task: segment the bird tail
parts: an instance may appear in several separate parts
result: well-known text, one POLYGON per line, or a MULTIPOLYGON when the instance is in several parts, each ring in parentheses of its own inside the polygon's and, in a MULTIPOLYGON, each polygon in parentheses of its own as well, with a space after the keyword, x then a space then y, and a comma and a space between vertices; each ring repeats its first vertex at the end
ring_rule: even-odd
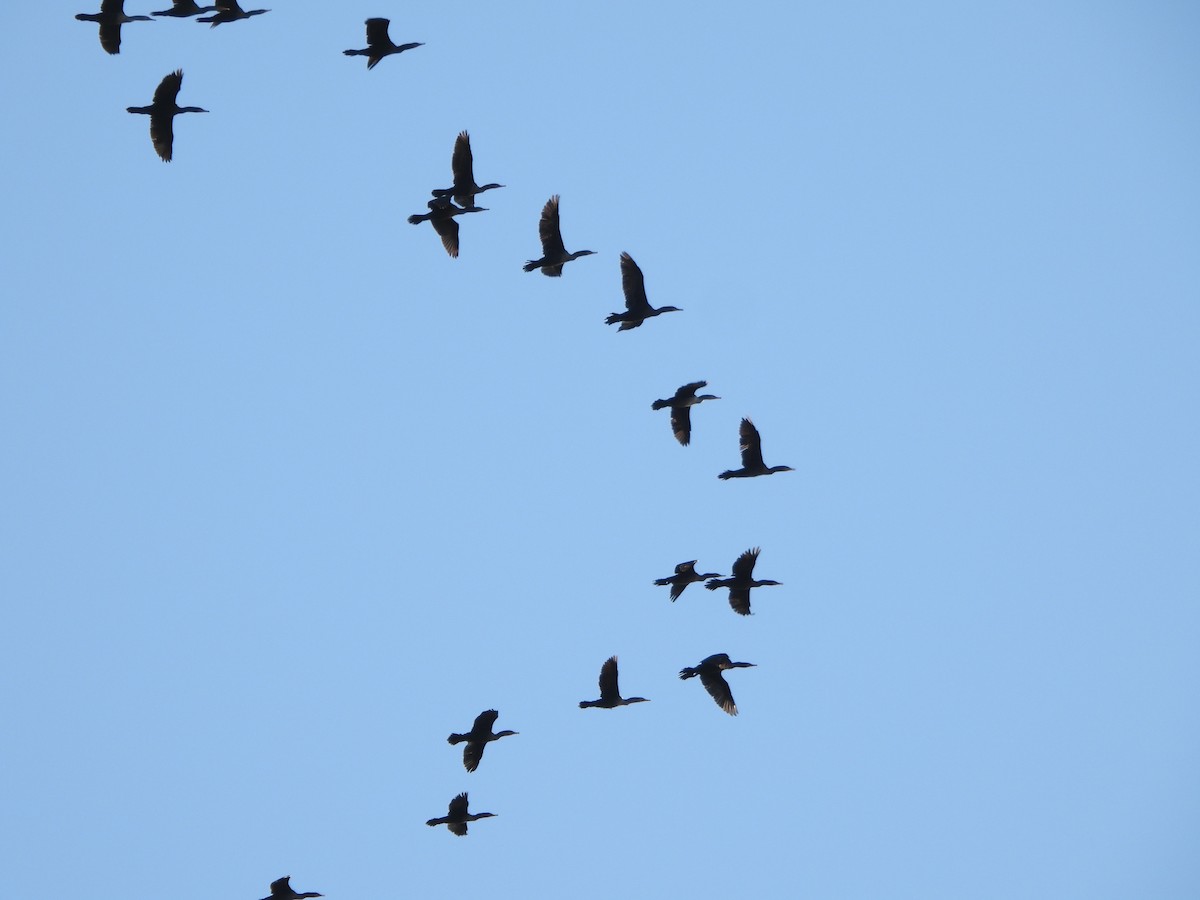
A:
POLYGON ((538 268, 539 268, 539 264, 535 261, 528 261, 523 267, 523 271, 528 273, 533 271, 538 268))
POLYGON ((348 49, 348 50, 343 51, 344 55, 349 56, 363 56, 368 55, 369 51, 365 49, 359 50, 352 50, 348 49))
POLYGON ((609 325, 618 323, 622 321, 620 314, 616 313, 613 313, 605 319, 605 324, 609 325))
POLYGON ((657 586, 665 586, 671 584, 672 582, 670 578, 661 578, 655 580, 654 583, 657 586))
POLYGON ((727 470, 719 474, 718 478, 722 480, 727 480, 733 476, 733 470, 727 470))
POLYGON ((414 214, 409 216, 407 220, 410 224, 418 224, 423 221, 427 218, 424 216, 414 214))
POLYGON ((579 706, 581 709, 588 708, 592 706, 597 705, 592 701, 580 701, 579 706))
POLYGON ((451 745, 455 745, 468 739, 467 735, 455 733, 453 733, 448 736, 447 740, 451 745))
POLYGON ((696 676, 700 673, 696 669, 688 667, 679 671, 679 678, 685 680, 696 676))
POLYGON ((652 410, 656 411, 671 406, 669 401, 660 399, 653 402, 652 405, 652 410))
POLYGON ((704 587, 709 590, 716 590, 723 586, 719 584, 714 580, 709 582, 705 583, 704 587))

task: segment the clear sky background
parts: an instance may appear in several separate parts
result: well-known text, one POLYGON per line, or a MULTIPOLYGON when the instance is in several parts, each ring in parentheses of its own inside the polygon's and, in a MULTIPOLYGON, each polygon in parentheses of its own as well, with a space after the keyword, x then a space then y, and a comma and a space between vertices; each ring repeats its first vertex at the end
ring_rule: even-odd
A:
MULTIPOLYGON (((3 630, 0 634, 0 894, 9 899, 257 900, 278 875, 337 900, 441 895, 483 884, 498 898, 802 897, 817 900, 1200 897, 1200 11, 1193 3, 479 3, 272 3, 271 14, 217 28, 174 19, 127 25, 119 57, 101 51, 96 26, 71 19, 98 2, 16 3, 2 15, 0 79, 6 86, 0 375, 3 630), (489 211, 462 219, 462 258, 448 259, 431 227, 405 223, 449 177, 454 136, 469 128, 489 211), (722 574, 750 546, 763 549, 752 618, 695 585, 675 605, 651 582, 685 559, 722 574), (176 67, 186 72, 179 103, 212 111, 177 119, 174 163, 155 157, 144 117, 127 115, 176 67), (602 319, 621 306, 619 252, 641 264, 651 302, 685 309, 620 335, 602 319), (520 268, 539 254, 537 215, 557 192, 567 248, 597 250, 553 280, 520 268), (729 676, 742 715, 728 718, 678 669, 720 651, 759 664, 729 676), (723 399, 695 409, 693 446, 680 448, 651 402, 698 378, 723 399), (493 744, 473 775, 444 739, 491 706, 518 736, 493 744), (742 415, 761 427, 766 460, 798 471, 726 484, 742 415), (614 711, 578 709, 615 652, 624 691, 653 701, 614 711), (392 38, 427 45, 365 70, 363 20, 390 16, 392 38), (461 839, 423 825, 467 789, 473 809, 498 813, 461 839)), ((168 6, 166 0, 127 0, 130 15, 168 6)))

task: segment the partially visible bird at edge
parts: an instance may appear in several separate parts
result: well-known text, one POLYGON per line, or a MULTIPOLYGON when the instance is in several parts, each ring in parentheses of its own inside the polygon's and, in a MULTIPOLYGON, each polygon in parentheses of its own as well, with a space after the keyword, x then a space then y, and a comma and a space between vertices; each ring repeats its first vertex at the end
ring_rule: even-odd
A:
POLYGON ((181 87, 183 76, 182 70, 177 70, 164 77, 156 89, 151 105, 142 107, 127 107, 127 112, 137 114, 145 114, 150 116, 150 134, 153 146, 159 157, 165 162, 170 162, 173 157, 173 120, 175 115, 185 113, 205 113, 209 111, 198 107, 178 107, 176 99, 181 87))
POLYGON ((478 768, 487 743, 504 737, 519 734, 515 731, 507 730, 493 733, 492 729, 498 717, 498 711, 493 709, 482 712, 476 718, 470 731, 464 734, 453 733, 446 739, 451 745, 466 742, 463 753, 463 765, 468 772, 474 772, 478 768))
POLYGON ((172 0, 173 5, 170 10, 152 12, 152 16, 184 18, 217 11, 217 6, 200 6, 193 0, 172 0))
POLYGON ((90 14, 75 14, 75 20, 99 23, 99 38, 102 48, 111 55, 119 54, 121 43, 121 26, 126 23, 136 21, 153 21, 152 17, 143 15, 131 16, 125 14, 123 5, 125 0, 102 0, 99 13, 90 14))
POLYGON ((236 0, 216 0, 217 11, 211 16, 197 19, 198 22, 211 23, 211 27, 244 19, 270 12, 268 9, 244 11, 236 0))
POLYGON ((609 709, 641 702, 650 702, 645 698, 639 697, 621 698, 618 686, 618 662, 616 656, 612 656, 603 663, 599 678, 600 699, 590 701, 582 701, 578 704, 581 709, 593 707, 609 709))
POLYGON ((659 399, 652 403, 652 409, 656 411, 668 407, 672 410, 670 420, 674 436, 682 446, 686 446, 690 444, 691 427, 690 408, 704 401, 721 398, 715 395, 707 394, 697 396, 696 391, 708 385, 705 380, 682 385, 671 398, 659 399))
POLYGON ((392 42, 388 33, 390 19, 377 17, 365 19, 367 48, 358 50, 348 49, 342 52, 347 56, 368 56, 367 69, 373 69, 381 60, 387 56, 404 52, 425 45, 420 42, 414 42, 398 45, 392 42))
POLYGON ((620 266, 622 277, 622 285, 626 308, 625 312, 611 314, 604 320, 607 325, 620 323, 619 331, 631 330, 640 326, 647 319, 667 312, 683 310, 673 306, 654 308, 649 304, 645 290, 643 273, 640 268, 627 252, 622 252, 620 259, 620 266))
POLYGON ((562 276, 562 268, 565 263, 587 255, 593 255, 596 251, 586 250, 567 253, 561 236, 559 207, 560 195, 554 195, 545 203, 539 222, 539 234, 544 256, 536 260, 530 260, 523 267, 523 271, 530 272, 540 268, 544 275, 552 277, 562 276))
POLYGON ((696 560, 676 564, 674 571, 675 575, 655 580, 654 585, 659 586, 671 585, 670 598, 672 602, 676 601, 689 584, 704 581, 708 579, 722 577, 717 573, 711 573, 701 574, 696 572, 695 568, 696 560))
POLYGON ((430 826, 445 824, 454 835, 465 836, 468 832, 467 823, 496 815, 488 812, 472 814, 468 812, 468 794, 464 791, 450 801, 447 816, 427 820, 426 824, 430 826))
POLYGON ((487 208, 473 207, 465 208, 454 206, 446 196, 428 201, 429 213, 409 216, 407 221, 411 224, 418 224, 424 221, 429 221, 440 238, 445 249, 450 257, 455 258, 459 257, 459 225, 454 218, 463 214, 487 211, 487 208))
POLYGON ((262 900, 302 900, 302 898, 316 898, 323 897, 323 894, 312 892, 297 893, 290 885, 290 876, 285 876, 272 882, 270 886, 270 895, 262 900))
POLYGON ((792 467, 780 465, 767 468, 763 460, 760 434, 749 418, 743 418, 739 427, 740 447, 743 468, 723 471, 718 477, 722 480, 768 475, 778 472, 795 471, 792 467))
POLYGON ((733 717, 739 714, 730 689, 722 674, 724 670, 733 668, 754 667, 755 664, 744 662, 732 662, 727 653, 719 653, 707 657, 696 666, 682 669, 679 673, 679 677, 685 680, 699 675, 702 684, 720 708, 733 717))
POLYGON ((734 611, 741 615, 751 615, 750 590, 755 587, 770 586, 777 586, 782 583, 771 580, 753 580, 753 570, 761 549, 756 547, 743 552, 733 564, 731 577, 709 581, 704 587, 709 590, 729 588, 729 604, 734 611))
POLYGON ((460 206, 469 207, 474 206, 475 195, 493 189, 505 187, 505 185, 494 183, 480 186, 475 183, 473 171, 473 156, 468 132, 464 130, 457 136, 452 155, 453 186, 448 189, 436 189, 432 192, 435 197, 451 196, 460 206))

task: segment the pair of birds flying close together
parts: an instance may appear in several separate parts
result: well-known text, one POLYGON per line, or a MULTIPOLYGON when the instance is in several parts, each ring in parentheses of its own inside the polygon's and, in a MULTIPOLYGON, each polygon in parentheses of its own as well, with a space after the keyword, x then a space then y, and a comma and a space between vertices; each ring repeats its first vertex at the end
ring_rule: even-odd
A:
POLYGON ((450 257, 457 258, 459 254, 459 225, 455 218, 466 213, 488 211, 475 205, 475 196, 484 191, 505 187, 501 184, 491 183, 480 186, 475 181, 473 170, 473 155, 468 132, 464 130, 457 136, 452 156, 453 185, 449 188, 432 190, 433 199, 427 202, 428 213, 408 216, 408 222, 415 225, 428 220, 441 239, 444 248, 450 257), (452 199, 460 205, 455 205, 452 199))
POLYGON ((781 585, 775 580, 754 580, 753 570, 761 550, 756 547, 743 552, 733 564, 731 577, 723 578, 717 573, 697 573, 695 569, 696 560, 681 563, 676 566, 674 575, 658 579, 653 583, 658 586, 671 586, 670 597, 672 602, 678 599, 689 584, 703 581, 707 590, 728 589, 730 607, 740 615, 751 615, 750 590, 756 587, 781 585))
MULTIPOLYGON (((725 652, 706 657, 695 667, 689 667, 680 671, 679 677, 684 680, 699 676, 703 685, 720 708, 728 714, 736 716, 738 712, 729 687, 722 674, 725 670, 733 668, 752 667, 756 664, 741 662, 733 662, 725 652)), ((619 691, 617 656, 612 656, 602 666, 599 678, 600 699, 579 702, 580 708, 601 708, 610 709, 641 702, 648 702, 647 698, 638 697, 622 698, 619 691)))
MULTIPOLYGON (((81 13, 74 16, 77 20, 97 23, 99 27, 99 37, 102 48, 109 54, 119 54, 121 43, 121 28, 125 23, 141 21, 155 21, 150 16, 140 15, 128 16, 124 10, 124 0, 102 0, 100 11, 96 13, 81 13)), ((246 11, 242 9, 236 0, 217 0, 213 6, 200 6, 193 0, 173 0, 172 9, 153 12, 152 16, 180 18, 193 17, 210 11, 213 15, 197 19, 214 27, 221 24, 249 18, 271 11, 265 9, 246 11)))

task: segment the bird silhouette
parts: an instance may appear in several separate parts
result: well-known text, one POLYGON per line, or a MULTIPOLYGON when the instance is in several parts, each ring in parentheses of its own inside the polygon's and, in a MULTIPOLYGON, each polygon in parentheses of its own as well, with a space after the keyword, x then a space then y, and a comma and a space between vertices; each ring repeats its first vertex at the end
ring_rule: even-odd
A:
POLYGON ((312 892, 297 893, 290 885, 290 876, 285 876, 272 882, 270 886, 270 896, 261 900, 302 900, 302 898, 316 898, 323 897, 323 894, 312 892))
POLYGON ((487 211, 486 208, 473 207, 465 208, 454 206, 446 196, 428 201, 429 213, 409 216, 407 221, 411 224, 418 224, 424 221, 429 221, 440 238, 445 249, 450 257, 457 258, 459 254, 459 225, 455 219, 459 215, 476 212, 487 211))
POLYGON ((600 699, 591 701, 581 701, 578 707, 583 708, 595 707, 608 709, 640 702, 650 702, 645 698, 637 697, 621 698, 618 687, 618 662, 616 656, 612 656, 603 663, 599 678, 600 699))
POLYGON ((173 5, 171 9, 162 11, 152 12, 152 16, 184 18, 195 16, 204 13, 217 11, 217 6, 198 6, 194 0, 172 0, 173 5))
POLYGON ((731 577, 726 579, 717 578, 704 585, 707 590, 716 590, 722 588, 729 588, 729 602, 732 609, 742 615, 750 615, 750 590, 755 587, 780 585, 778 581, 766 580, 753 580, 752 573, 761 548, 756 547, 743 552, 733 564, 731 577))
POLYGON ((184 113, 205 113, 209 111, 198 107, 179 107, 176 102, 183 78, 183 70, 177 70, 164 77, 155 91, 151 105, 142 107, 127 107, 127 112, 137 114, 145 114, 150 116, 150 134, 153 146, 159 157, 165 162, 170 162, 173 157, 173 116, 184 113))
POLYGON ((586 250, 567 253, 561 235, 560 224, 559 203, 560 199, 558 195, 553 195, 544 206, 539 222, 539 234, 544 254, 540 259, 528 261, 523 267, 523 271, 530 272, 540 268, 544 275, 552 277, 560 277, 565 263, 586 255, 593 255, 596 251, 586 250))
POLYGON ((198 22, 211 23, 210 27, 216 27, 221 24, 233 22, 242 19, 246 19, 269 12, 270 10, 264 9, 244 11, 236 0, 216 0, 217 11, 211 16, 198 18, 198 22))
POLYGON ((94 22, 99 24, 99 39, 102 47, 108 54, 119 54, 121 43, 121 26, 126 23, 136 21, 154 21, 151 17, 142 15, 130 16, 125 14, 123 5, 125 0, 102 0, 100 12, 92 14, 75 14, 75 20, 94 22))
POLYGON ((467 823, 483 818, 496 816, 492 813, 483 813, 469 814, 468 809, 468 794, 464 791, 450 801, 447 816, 427 820, 426 824, 430 826, 445 824, 454 835, 465 836, 468 832, 467 823))
POLYGON ((673 603, 678 598, 689 584, 706 580, 710 578, 717 578, 722 577, 717 573, 698 574, 695 569, 696 559, 675 565, 675 575, 655 580, 654 584, 658 586, 671 585, 670 598, 673 603))
POLYGON ((755 664, 743 662, 733 662, 726 653, 719 653, 707 657, 696 666, 682 669, 679 673, 679 677, 684 680, 699 676, 703 685, 721 709, 733 717, 739 714, 730 689, 722 674, 726 669, 756 666, 755 664))
POLYGON ((475 195, 493 189, 505 187, 494 182, 480 187, 475 182, 473 172, 473 156, 468 132, 464 130, 457 136, 452 156, 453 187, 446 189, 436 189, 432 192, 435 197, 451 196, 460 206, 469 207, 474 206, 475 195))
POLYGON ((611 314, 604 320, 608 325, 620 323, 619 332, 639 327, 647 319, 667 312, 683 310, 673 306, 658 308, 651 307, 646 296, 643 273, 640 268, 627 252, 622 252, 620 259, 620 266, 622 277, 622 284, 626 307, 625 312, 611 314))
POLYGON ((493 733, 492 729, 498 717, 497 710, 487 710, 477 716, 470 731, 464 734, 452 733, 447 739, 451 745, 466 742, 463 753, 463 764, 468 772, 474 772, 478 768, 487 743, 504 737, 519 734, 515 731, 507 730, 493 733))
POLYGON ((373 69, 381 60, 387 56, 404 52, 425 45, 419 42, 407 43, 400 45, 393 43, 388 33, 390 19, 377 17, 365 19, 367 48, 358 50, 346 50, 342 52, 347 56, 368 56, 367 69, 373 69))
POLYGON ((714 395, 706 394, 697 396, 696 391, 708 385, 705 380, 682 385, 671 398, 655 400, 652 404, 652 409, 656 411, 665 408, 671 408, 671 425, 674 436, 682 446, 686 446, 690 443, 691 429, 690 408, 704 401, 721 398, 714 395))
POLYGON ((718 476, 721 480, 768 475, 778 472, 793 471, 792 467, 782 465, 767 468, 763 460, 760 435, 757 429, 749 418, 742 418, 739 431, 742 468, 723 472, 718 476))

